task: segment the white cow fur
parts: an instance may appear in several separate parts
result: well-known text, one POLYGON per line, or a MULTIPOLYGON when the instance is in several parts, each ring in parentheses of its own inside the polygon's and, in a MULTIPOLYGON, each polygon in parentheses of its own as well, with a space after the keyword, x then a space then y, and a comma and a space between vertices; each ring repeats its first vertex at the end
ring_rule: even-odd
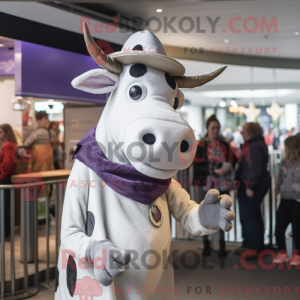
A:
MULTIPOLYGON (((109 239, 117 248, 136 251, 138 257, 135 261, 140 269, 134 268, 131 262, 122 276, 114 280, 112 285, 103 288, 103 295, 93 299, 131 299, 175 299, 173 268, 169 263, 165 269, 162 260, 164 250, 169 254, 171 239, 169 212, 192 234, 197 235, 210 234, 217 231, 205 228, 201 225, 198 214, 199 205, 191 200, 187 192, 178 186, 174 180, 170 188, 154 202, 162 208, 164 223, 160 228, 156 227, 149 221, 149 206, 137 202, 120 195, 107 186, 103 188, 99 186, 101 179, 90 169, 81 162, 76 160, 67 184, 63 210, 61 234, 61 245, 58 264, 59 276, 59 285, 55 296, 55 300, 79 299, 79 296, 71 297, 66 286, 66 249, 74 254, 77 267, 77 280, 87 276, 94 279, 93 266, 86 270, 81 266, 79 260, 87 256, 87 250, 91 242, 109 239), (141 261, 143 254, 149 250, 154 250, 160 255, 161 261, 155 269, 151 270, 144 267, 141 261), (93 212, 95 219, 95 226, 91 238, 86 235, 87 211, 93 212), (162 289, 160 294, 153 293, 156 286, 162 289), (115 294, 115 287, 122 288, 122 293, 115 294), (168 294, 165 288, 169 288, 168 294)), ((160 143, 165 140, 170 146, 174 141, 179 143, 184 139, 191 144, 195 142, 193 131, 185 120, 172 108, 174 99, 176 95, 180 98, 180 107, 184 100, 183 94, 177 89, 173 90, 166 82, 163 72, 146 67, 148 71, 143 77, 135 78, 128 76, 130 65, 125 67, 119 77, 104 70, 93 70, 75 79, 72 83, 77 88, 89 91, 79 84, 90 76, 105 75, 116 81, 115 86, 96 90, 97 94, 115 89, 107 103, 96 130, 96 138, 106 156, 109 143, 116 145, 120 142, 125 143, 119 152, 124 162, 120 163, 132 164, 137 170, 152 177, 165 179, 174 176, 178 170, 188 167, 192 162, 194 151, 190 154, 180 152, 179 145, 175 151, 172 162, 168 162, 166 153, 160 143), (141 137, 150 130, 156 136, 157 141, 154 145, 154 157, 160 157, 162 162, 150 162, 148 156, 143 162, 132 162, 125 153, 130 142, 141 141, 141 137), (128 88, 134 83, 140 83, 144 85, 146 92, 144 99, 140 101, 133 101, 128 96, 128 88), (181 162, 181 158, 185 158, 185 162, 181 162)), ((153 265, 156 260, 153 255, 147 255, 147 264, 153 265)), ((115 157, 111 157, 112 161, 121 162, 115 157)))

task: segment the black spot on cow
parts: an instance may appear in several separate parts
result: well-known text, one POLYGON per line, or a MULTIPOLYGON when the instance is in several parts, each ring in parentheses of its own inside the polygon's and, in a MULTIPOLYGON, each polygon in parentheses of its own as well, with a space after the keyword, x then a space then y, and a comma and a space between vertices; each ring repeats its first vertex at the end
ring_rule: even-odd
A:
POLYGON ((173 106, 174 110, 178 110, 177 109, 179 105, 179 100, 176 96, 174 100, 174 105, 173 106))
POLYGON ((165 77, 168 84, 172 89, 175 89, 176 87, 176 83, 174 79, 169 73, 165 73, 165 77))
POLYGON ((147 70, 146 66, 143 64, 135 64, 130 67, 130 71, 129 72, 131 76, 137 78, 143 76, 145 73, 146 75, 147 70))
POLYGON ((143 50, 143 49, 142 45, 138 44, 139 45, 134 46, 132 50, 144 51, 143 50))
POLYGON ((69 255, 68 261, 67 264, 66 276, 67 286, 70 296, 73 297, 76 286, 77 274, 77 269, 75 261, 73 256, 69 255))
POLYGON ((55 287, 55 291, 56 293, 59 285, 59 269, 57 268, 56 282, 55 287))
POLYGON ((86 233, 88 237, 91 237, 93 233, 95 224, 95 218, 93 213, 89 211, 87 213, 86 229, 86 233))

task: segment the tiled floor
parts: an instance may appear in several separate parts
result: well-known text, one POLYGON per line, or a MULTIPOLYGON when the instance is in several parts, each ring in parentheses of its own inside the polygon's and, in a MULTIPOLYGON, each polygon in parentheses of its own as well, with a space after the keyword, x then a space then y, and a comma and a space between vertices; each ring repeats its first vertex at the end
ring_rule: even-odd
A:
POLYGON ((54 293, 55 289, 54 287, 49 289, 41 288, 41 289, 39 293, 35 296, 29 299, 38 300, 53 300, 54 298, 54 293))
MULTIPOLYGON (((276 299, 299 299, 300 295, 300 287, 297 296, 294 289, 300 286, 299 280, 300 271, 294 268, 288 269, 285 267, 280 271, 277 265, 271 270, 267 270, 261 267, 256 260, 247 262, 258 267, 254 270, 249 270, 241 265, 240 256, 234 255, 233 250, 238 246, 231 244, 227 247, 228 255, 225 259, 220 259, 214 251, 209 258, 202 257, 201 252, 197 247, 201 244, 197 241, 177 240, 172 242, 172 250, 178 250, 173 262, 180 268, 175 271, 175 285, 178 289, 178 293, 175 297, 175 300, 183 299, 192 300, 206 299, 211 300, 230 300, 251 299, 255 300, 276 299), (200 256, 200 264, 195 268, 187 269, 182 267, 181 259, 182 253, 187 250, 192 250, 200 256), (290 293, 284 294, 284 287, 290 288, 290 293), (280 291, 279 295, 274 295, 274 287, 276 292, 280 291), (237 266, 237 270, 233 266, 237 266), (259 288, 259 293, 256 292, 259 288)), ((34 300, 54 300, 54 288, 46 290, 42 289, 39 294, 32 298, 34 300)), ((186 264, 193 265, 195 261, 193 256, 186 256, 186 264)), ((263 262, 267 265, 271 265, 271 257, 266 256, 263 262)), ((218 247, 215 243, 213 247, 217 250, 218 247)))

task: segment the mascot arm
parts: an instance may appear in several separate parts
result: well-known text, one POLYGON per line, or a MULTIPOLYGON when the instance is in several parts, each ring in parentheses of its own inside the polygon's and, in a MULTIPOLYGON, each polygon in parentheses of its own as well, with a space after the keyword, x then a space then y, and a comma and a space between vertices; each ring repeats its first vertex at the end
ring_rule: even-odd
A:
POLYGON ((234 219, 235 215, 229 208, 232 204, 232 201, 230 197, 226 195, 219 196, 219 192, 216 190, 210 190, 207 194, 204 201, 199 204, 192 200, 190 198, 189 194, 182 188, 178 182, 173 179, 167 193, 169 209, 174 218, 183 225, 184 228, 192 234, 201 236, 211 234, 221 229, 228 232, 232 227, 232 225, 230 221, 234 219))
POLYGON ((191 200, 189 195, 180 185, 176 180, 172 179, 171 184, 167 192, 167 197, 169 209, 171 213, 176 220, 181 223, 184 228, 192 234, 200 236, 211 234, 219 230, 213 230, 203 226, 199 221, 199 205, 195 201, 191 200))

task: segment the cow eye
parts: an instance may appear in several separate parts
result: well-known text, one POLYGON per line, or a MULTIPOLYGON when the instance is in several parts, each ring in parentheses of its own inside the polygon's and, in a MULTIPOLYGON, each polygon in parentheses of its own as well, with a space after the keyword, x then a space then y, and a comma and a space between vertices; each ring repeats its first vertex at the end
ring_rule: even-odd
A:
POLYGON ((140 86, 136 85, 135 85, 131 87, 129 91, 129 95, 132 100, 139 100, 142 96, 142 90, 140 86))
POLYGON ((128 95, 130 99, 135 101, 142 100, 146 97, 147 91, 146 87, 143 84, 139 83, 135 83, 131 85, 128 90, 128 95))

